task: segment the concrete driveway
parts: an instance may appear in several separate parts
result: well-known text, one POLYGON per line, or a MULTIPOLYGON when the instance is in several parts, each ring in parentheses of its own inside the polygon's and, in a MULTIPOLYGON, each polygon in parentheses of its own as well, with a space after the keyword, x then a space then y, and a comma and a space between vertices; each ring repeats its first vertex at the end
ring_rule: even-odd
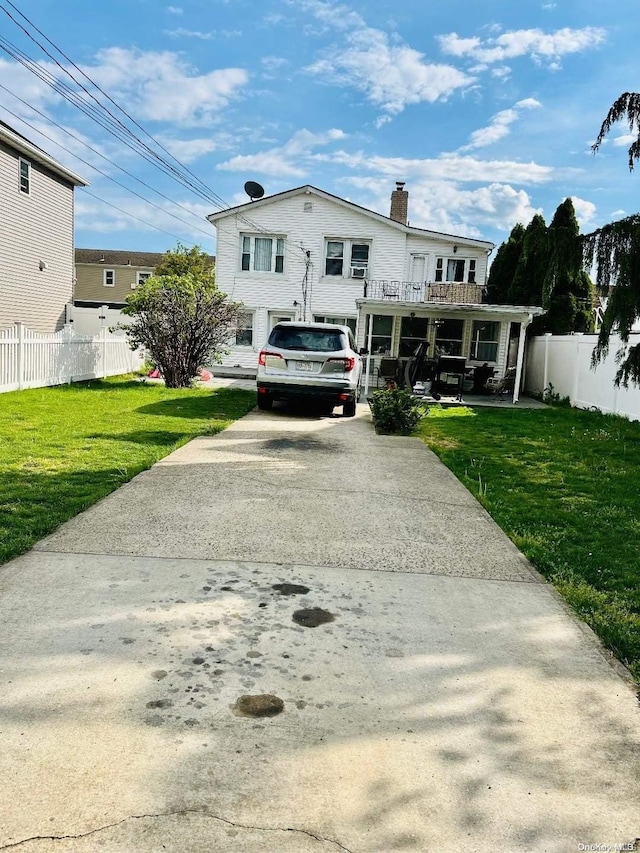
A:
POLYGON ((220 435, 194 440, 40 543, 32 552, 0 569, 0 850, 43 851, 308 853, 421 851, 577 851, 631 843, 640 833, 640 713, 634 692, 606 659, 590 632, 574 619, 472 497, 419 440, 375 436, 365 406, 356 419, 300 417, 282 410, 251 414, 220 435), (239 697, 262 695, 274 716, 251 716, 261 705, 239 697))

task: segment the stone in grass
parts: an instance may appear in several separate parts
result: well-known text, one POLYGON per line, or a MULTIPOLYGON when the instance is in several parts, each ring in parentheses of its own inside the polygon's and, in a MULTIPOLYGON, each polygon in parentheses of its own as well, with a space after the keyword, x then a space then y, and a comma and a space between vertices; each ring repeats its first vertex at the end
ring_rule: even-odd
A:
POLYGON ((276 696, 271 694, 260 694, 256 695, 242 695, 237 700, 233 710, 236 715, 252 717, 266 717, 275 716, 281 713, 284 709, 284 704, 283 700, 276 696))

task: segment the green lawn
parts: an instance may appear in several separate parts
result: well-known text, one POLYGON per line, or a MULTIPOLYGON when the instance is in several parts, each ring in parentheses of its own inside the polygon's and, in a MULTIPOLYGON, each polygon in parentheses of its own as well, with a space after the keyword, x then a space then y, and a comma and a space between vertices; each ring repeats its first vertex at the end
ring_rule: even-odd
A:
POLYGON ((640 681, 640 425, 621 418, 567 408, 552 407, 544 410, 508 409, 432 409, 416 431, 479 500, 516 545, 548 579, 640 681))
POLYGON ((144 383, 129 377, 117 377, 112 379, 0 394, 0 563, 22 553, 61 523, 94 503, 173 450, 197 435, 217 433, 255 406, 255 393, 234 389, 208 389, 170 390, 159 384, 144 383))

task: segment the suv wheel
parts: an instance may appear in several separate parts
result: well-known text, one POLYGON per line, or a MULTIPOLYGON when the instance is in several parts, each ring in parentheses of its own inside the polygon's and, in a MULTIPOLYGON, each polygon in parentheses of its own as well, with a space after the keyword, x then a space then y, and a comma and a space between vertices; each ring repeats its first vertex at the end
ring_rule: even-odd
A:
POLYGON ((273 400, 271 396, 267 393, 258 393, 257 400, 257 406, 259 410, 266 411, 271 410, 273 405, 273 400))
POLYGON ((344 403, 343 408, 343 417, 353 417, 356 415, 357 405, 355 398, 344 403))

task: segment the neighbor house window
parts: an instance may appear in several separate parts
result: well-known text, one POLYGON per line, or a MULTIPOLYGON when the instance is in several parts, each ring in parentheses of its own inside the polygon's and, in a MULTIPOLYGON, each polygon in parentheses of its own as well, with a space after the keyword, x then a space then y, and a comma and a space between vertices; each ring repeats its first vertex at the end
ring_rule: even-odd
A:
POLYGON ((235 342, 236 346, 253 346, 253 322, 254 316, 252 312, 242 312, 238 318, 236 329, 235 342))
POLYGON ((452 319, 443 319, 435 321, 436 329, 435 355, 443 355, 460 356, 462 353, 462 344, 464 324, 464 320, 452 319))
POLYGON ((370 251, 371 245, 365 241, 346 240, 327 240, 325 252, 325 276, 331 276, 364 279, 368 275, 370 251))
POLYGON ((246 271, 267 272, 284 273, 284 238, 275 236, 263 236, 241 235, 241 270, 246 271))
POLYGON ((104 269, 103 272, 103 282, 104 286, 109 287, 115 287, 115 270, 104 269))
POLYGON ((136 275, 136 284, 140 284, 144 282, 152 276, 152 273, 148 272, 142 272, 138 271, 136 275))
POLYGON ((476 259, 452 258, 436 257, 435 282, 464 282, 475 283, 476 279, 476 259))
MULTIPOLYGON (((381 315, 373 315, 373 322, 371 344, 371 353, 374 355, 390 355, 392 347, 393 317, 381 315)), ((366 339, 368 343, 368 331, 366 339)))
POLYGON ((408 357, 413 355, 419 344, 427 339, 428 322, 428 318, 410 317, 403 317, 401 323, 401 329, 399 351, 399 357, 408 357))
POLYGON ((341 317, 321 315, 314 315, 313 322, 323 323, 327 323, 345 326, 351 329, 351 330, 355 336, 356 324, 356 317, 347 317, 341 316, 341 317))
POLYGON ((19 188, 21 192, 27 195, 30 195, 31 178, 31 164, 26 160, 20 158, 19 163, 19 188))
POLYGON ((499 330, 500 325, 498 322, 482 321, 473 321, 472 336, 470 352, 470 359, 483 362, 497 362, 499 330))

